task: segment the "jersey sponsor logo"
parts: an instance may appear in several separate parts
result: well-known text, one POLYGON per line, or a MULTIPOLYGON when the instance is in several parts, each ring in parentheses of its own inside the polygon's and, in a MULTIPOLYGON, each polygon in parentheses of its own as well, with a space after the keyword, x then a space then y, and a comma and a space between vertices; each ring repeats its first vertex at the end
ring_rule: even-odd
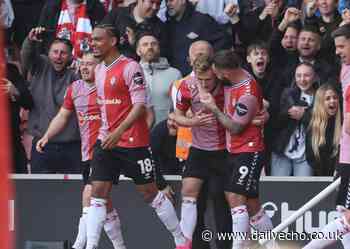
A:
POLYGON ((112 87, 113 86, 114 87, 117 81, 116 77, 114 76, 110 79, 110 83, 112 87))
POLYGON ((98 104, 103 105, 118 105, 122 104, 122 100, 118 99, 107 99, 103 100, 99 99, 97 101, 98 104))
POLYGON ((135 74, 134 72, 133 79, 134 83, 137 85, 143 85, 144 83, 144 79, 141 73, 140 72, 136 72, 135 74))
POLYGON ((248 112, 248 107, 242 103, 237 103, 236 107, 236 111, 239 116, 243 116, 247 114, 248 112))
POLYGON ((92 121, 101 120, 101 119, 100 115, 86 115, 82 112, 77 112, 78 116, 79 124, 81 125, 85 123, 85 122, 92 121))

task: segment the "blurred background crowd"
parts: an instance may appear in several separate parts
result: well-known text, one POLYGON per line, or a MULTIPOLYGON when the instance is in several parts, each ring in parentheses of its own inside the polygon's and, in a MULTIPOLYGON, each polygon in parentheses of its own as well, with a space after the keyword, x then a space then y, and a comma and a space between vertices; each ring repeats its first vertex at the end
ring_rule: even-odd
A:
POLYGON ((340 73, 348 73, 346 68, 340 72, 341 66, 331 34, 338 26, 350 23, 350 1, 345 0, 146 0, 1 0, 0 19, 5 30, 6 77, 2 80, 0 90, 9 95, 14 173, 79 173, 81 160, 79 131, 77 118, 72 116, 66 129, 49 142, 44 153, 38 153, 35 148, 36 141, 41 138, 62 104, 66 87, 79 77, 79 60, 83 52, 90 50, 91 31, 96 24, 105 23, 115 25, 120 33, 119 49, 125 55, 139 61, 144 71, 149 93, 148 124, 151 130, 151 140, 153 156, 157 166, 164 174, 180 174, 191 140, 190 130, 172 125, 172 113, 180 79, 192 73, 191 63, 198 54, 225 49, 232 49, 240 55, 242 66, 254 76, 263 89, 265 106, 269 115, 264 132, 269 161, 265 168, 265 174, 275 176, 333 176, 336 167, 341 129, 341 111, 342 107, 340 73), (72 54, 58 56, 50 53, 51 42, 57 37, 71 41, 72 54), (43 27, 42 42, 33 42, 26 37, 34 27, 43 27), (32 66, 39 57, 42 64, 32 66))

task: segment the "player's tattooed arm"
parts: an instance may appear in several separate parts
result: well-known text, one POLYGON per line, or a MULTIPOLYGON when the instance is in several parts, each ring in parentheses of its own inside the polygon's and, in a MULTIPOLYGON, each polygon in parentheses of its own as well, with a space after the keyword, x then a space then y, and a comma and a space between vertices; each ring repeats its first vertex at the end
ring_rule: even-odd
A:
POLYGON ((218 108, 212 95, 208 93, 202 93, 201 96, 201 101, 205 107, 211 111, 215 116, 220 123, 232 134, 238 134, 242 132, 249 123, 251 123, 257 112, 257 100, 254 96, 250 95, 245 95, 240 98, 235 105, 235 111, 233 117, 229 117, 218 108))
POLYGON ((220 109, 217 107, 212 110, 212 111, 214 115, 217 119, 226 129, 230 131, 231 134, 238 134, 242 132, 244 130, 245 126, 235 122, 229 117, 222 112, 221 113, 220 109))

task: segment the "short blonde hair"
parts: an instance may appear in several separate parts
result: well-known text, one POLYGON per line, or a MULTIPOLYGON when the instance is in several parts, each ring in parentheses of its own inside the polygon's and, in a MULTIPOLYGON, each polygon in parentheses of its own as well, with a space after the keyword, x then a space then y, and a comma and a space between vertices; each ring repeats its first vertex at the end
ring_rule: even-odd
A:
POLYGON ((205 54, 201 54, 195 59, 193 65, 193 69, 195 73, 202 73, 207 71, 212 68, 213 61, 211 56, 205 54))

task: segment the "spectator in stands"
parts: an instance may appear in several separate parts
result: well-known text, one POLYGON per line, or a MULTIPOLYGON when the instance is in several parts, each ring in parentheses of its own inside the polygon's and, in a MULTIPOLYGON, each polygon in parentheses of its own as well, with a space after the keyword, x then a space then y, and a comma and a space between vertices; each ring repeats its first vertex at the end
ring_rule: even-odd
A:
POLYGON ((305 24, 317 25, 321 34, 321 43, 320 56, 324 59, 328 61, 332 65, 334 65, 336 61, 335 50, 334 42, 331 36, 331 34, 334 30, 338 28, 339 24, 342 22, 342 18, 337 9, 337 4, 338 0, 319 0, 315 1, 308 1, 306 5, 306 15, 305 24), (315 13, 319 9, 320 17, 316 16, 315 13))
POLYGON ((278 26, 274 28, 271 36, 270 43, 271 59, 273 63, 272 67, 277 72, 286 65, 287 62, 292 60, 295 61, 297 60, 297 44, 300 28, 297 22, 300 20, 301 15, 301 11, 296 8, 292 7, 286 10, 283 18, 281 22, 278 26))
POLYGON ((7 62, 6 69, 6 78, 1 79, 0 92, 2 94, 8 94, 9 100, 10 113, 11 117, 10 120, 10 124, 12 128, 12 133, 11 137, 12 143, 12 160, 13 164, 12 173, 27 173, 27 159, 25 151, 22 142, 20 128, 20 108, 28 109, 32 108, 33 104, 33 100, 31 95, 28 89, 28 84, 21 75, 17 67, 13 64, 7 62))
POLYGON ((103 19, 102 23, 109 24, 116 26, 120 33, 121 38, 119 44, 120 51, 125 55, 136 59, 136 44, 135 42, 136 34, 147 31, 155 34, 155 36, 159 37, 160 45, 160 49, 162 53, 162 57, 167 55, 167 43, 168 39, 167 32, 163 23, 156 15, 160 7, 161 0, 139 0, 135 3, 131 4, 127 7, 123 7, 117 8, 113 10, 103 19))
POLYGON ((343 14, 343 11, 347 9, 350 9, 350 1, 348 0, 339 0, 338 3, 338 12, 342 14, 343 14))
POLYGON ((41 46, 41 48, 45 49, 40 51, 46 54, 49 44, 57 37, 66 39, 71 41, 74 49, 73 52, 75 57, 80 58, 83 52, 89 50, 89 43, 91 40, 91 36, 92 28, 104 18, 105 12, 103 4, 98 0, 53 0, 51 1, 47 1, 41 12, 38 26, 45 27, 45 33, 43 33, 44 38, 41 46))
MULTIPOLYGON (((273 85, 270 92, 268 98, 270 102, 269 108, 271 116, 269 122, 272 126, 273 131, 276 123, 274 119, 274 114, 278 114, 280 105, 280 97, 283 90, 286 86, 282 82, 284 75, 280 73, 286 70, 287 65, 297 65, 298 61, 298 56, 297 45, 300 28, 298 22, 300 18, 301 13, 298 9, 291 7, 286 10, 283 18, 281 22, 278 26, 274 28, 270 41, 271 64, 270 67, 271 70, 270 75, 270 85, 273 85)), ((284 79, 289 81, 291 79, 284 79)))
POLYGON ((333 176, 339 153, 339 145, 341 133, 341 122, 340 99, 334 85, 328 84, 323 84, 317 91, 315 95, 314 105, 313 108, 308 111, 305 116, 305 127, 307 127, 306 134, 306 160, 313 169, 316 176, 333 176))
POLYGON ((274 131, 273 128, 272 123, 276 115, 271 107, 271 103, 274 101, 272 81, 271 80, 271 72, 269 51, 268 46, 265 42, 261 41, 256 41, 249 45, 247 49, 247 63, 248 63, 246 67, 249 73, 254 76, 257 82, 261 87, 263 92, 263 98, 264 107, 268 112, 270 117, 268 122, 264 126, 265 153, 267 157, 267 165, 265 165, 265 172, 268 172, 270 167, 269 162, 270 158, 271 150, 270 146, 273 140, 273 135, 274 131))
POLYGON ((100 2, 104 5, 106 12, 108 12, 115 8, 120 7, 126 7, 132 3, 136 2, 136 0, 100 0, 100 2))
POLYGON ((302 119, 306 111, 312 104, 315 91, 319 84, 316 73, 311 63, 303 62, 297 66, 295 73, 295 85, 284 90, 281 99, 281 106, 278 121, 282 128, 277 135, 279 139, 274 141, 273 147, 271 171, 271 176, 313 176, 313 171, 306 160, 305 153, 305 133, 306 127, 302 124, 302 119))
POLYGON ((307 25, 302 28, 299 34, 297 45, 298 55, 298 59, 289 61, 285 68, 279 74, 277 78, 278 83, 281 90, 287 87, 290 87, 297 65, 301 62, 307 62, 313 64, 314 69, 319 77, 321 83, 326 82, 335 83, 338 76, 337 69, 334 65, 330 65, 329 63, 319 56, 319 53, 321 45, 321 37, 317 27, 311 25, 307 25))
POLYGON ((232 48, 232 39, 225 30, 223 26, 221 26, 211 17, 209 15, 203 14, 195 10, 194 6, 187 0, 167 0, 167 13, 168 19, 166 23, 166 26, 169 33, 169 44, 168 48, 169 54, 169 61, 171 65, 180 70, 183 75, 186 75, 191 72, 191 68, 187 59, 187 53, 192 43, 199 40, 205 40, 212 44, 215 50, 228 48, 232 48))
POLYGON ((30 84, 30 91, 33 97, 34 105, 30 112, 28 130, 33 137, 32 156, 31 161, 32 173, 80 173, 80 163, 81 159, 80 152, 80 139, 77 120, 73 114, 70 119, 66 129, 61 133, 52 139, 46 146, 43 154, 36 152, 35 145, 39 138, 43 136, 48 127, 49 123, 57 113, 62 103, 67 86, 79 78, 73 70, 68 68, 72 55, 72 46, 69 40, 57 38, 53 41, 50 47, 48 56, 38 54, 35 49, 35 44, 43 41, 39 37, 46 30, 42 27, 38 27, 31 30, 23 45, 21 53, 24 69, 29 71, 32 76, 30 84))
POLYGON ((157 125, 159 122, 167 119, 171 103, 169 94, 172 83, 182 77, 181 73, 176 69, 170 66, 167 59, 163 57, 160 57, 160 48, 158 39, 151 33, 143 33, 138 36, 137 43, 137 53, 140 58, 140 64, 143 69, 145 76, 146 81, 150 89, 152 105, 155 115, 155 120, 154 125, 157 125))
POLYGON ((239 6, 232 6, 231 8, 227 7, 224 11, 231 17, 232 29, 233 33, 237 33, 241 45, 245 48, 255 40, 258 39, 268 41, 272 32, 272 29, 277 23, 280 18, 281 13, 284 7, 284 2, 281 0, 277 0, 275 1, 270 1, 265 5, 264 1, 239 1, 239 6))
MULTIPOLYGON (((182 171, 182 167, 179 160, 176 157, 176 145, 177 131, 178 127, 174 119, 174 112, 170 112, 166 120, 163 120, 156 124, 152 130, 151 135, 151 141, 152 155, 155 162, 156 168, 163 174, 180 175, 182 171)), ((163 188, 166 186, 164 184, 163 188)))
POLYGON ((230 21, 230 17, 224 13, 224 9, 228 4, 232 4, 236 5, 238 4, 238 0, 218 0, 214 1, 210 0, 193 0, 191 1, 194 5, 195 3, 196 10, 202 13, 207 14, 208 14, 214 18, 217 22, 221 24, 225 24, 229 22, 230 21))
POLYGON ((252 74, 261 87, 262 87, 264 99, 267 106, 269 101, 267 97, 268 97, 271 91, 269 83, 269 68, 268 68, 270 61, 269 50, 267 44, 263 41, 256 41, 248 46, 247 51, 247 63, 248 63, 247 67, 248 71, 252 74))

